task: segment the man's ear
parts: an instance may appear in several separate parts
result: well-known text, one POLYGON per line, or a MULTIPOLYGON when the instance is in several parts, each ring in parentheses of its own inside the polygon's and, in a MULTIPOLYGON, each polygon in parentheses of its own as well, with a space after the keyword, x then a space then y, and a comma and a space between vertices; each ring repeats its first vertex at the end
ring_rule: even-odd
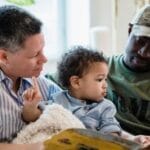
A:
POLYGON ((0 63, 2 63, 6 64, 7 62, 7 55, 6 51, 5 51, 2 49, 0 49, 0 63))
POLYGON ((79 89, 80 82, 79 77, 74 75, 75 76, 71 76, 70 79, 70 84, 72 87, 77 89, 78 87, 79 89))
POLYGON ((128 36, 129 36, 132 30, 133 24, 129 23, 128 32, 128 36))

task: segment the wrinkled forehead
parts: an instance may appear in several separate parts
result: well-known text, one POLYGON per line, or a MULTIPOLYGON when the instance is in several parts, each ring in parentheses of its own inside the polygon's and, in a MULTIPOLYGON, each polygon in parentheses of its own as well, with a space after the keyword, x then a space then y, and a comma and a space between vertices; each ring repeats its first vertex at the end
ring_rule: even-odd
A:
POLYGON ((137 25, 133 25, 132 32, 132 34, 136 35, 134 36, 139 36, 150 37, 150 27, 149 26, 137 25))

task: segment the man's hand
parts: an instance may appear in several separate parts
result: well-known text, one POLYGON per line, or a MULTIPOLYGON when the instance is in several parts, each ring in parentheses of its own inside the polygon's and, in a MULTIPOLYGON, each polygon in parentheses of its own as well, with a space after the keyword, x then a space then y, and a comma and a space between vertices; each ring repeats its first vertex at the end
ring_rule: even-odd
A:
POLYGON ((37 80, 35 77, 32 77, 33 85, 31 88, 29 88, 23 93, 24 105, 28 105, 37 106, 37 104, 41 101, 42 97, 40 90, 38 85, 37 80))
POLYGON ((42 96, 38 85, 37 79, 34 77, 32 77, 33 85, 32 87, 27 89, 23 94, 24 104, 23 108, 22 115, 24 121, 29 122, 34 121, 40 116, 41 112, 38 108, 38 105, 41 100, 42 100, 42 96))

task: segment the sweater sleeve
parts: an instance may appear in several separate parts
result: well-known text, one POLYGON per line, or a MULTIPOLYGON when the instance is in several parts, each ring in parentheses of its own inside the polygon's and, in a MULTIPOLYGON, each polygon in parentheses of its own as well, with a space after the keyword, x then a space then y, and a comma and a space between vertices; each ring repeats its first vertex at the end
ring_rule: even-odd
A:
POLYGON ((99 130, 100 133, 107 134, 114 132, 121 134, 121 128, 118 122, 115 117, 116 111, 116 109, 113 103, 109 101, 107 101, 107 104, 100 117, 99 130))

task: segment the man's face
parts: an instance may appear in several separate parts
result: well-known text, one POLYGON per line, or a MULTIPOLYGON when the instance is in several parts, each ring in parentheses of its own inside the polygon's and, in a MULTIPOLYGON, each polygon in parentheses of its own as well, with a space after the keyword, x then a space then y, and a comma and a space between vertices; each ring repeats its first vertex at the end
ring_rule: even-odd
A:
POLYGON ((150 71, 150 37, 138 36, 133 35, 131 31, 131 34, 130 34, 126 48, 124 60, 124 62, 127 66, 129 68, 134 71, 144 72, 146 71, 150 71))
POLYGON ((14 53, 11 53, 7 51, 7 64, 5 67, 5 72, 10 78, 14 79, 20 77, 26 77, 39 76, 39 75, 43 68, 43 65, 47 60, 43 53, 44 42, 44 38, 42 34, 41 33, 30 37, 28 37, 24 44, 24 47, 20 50, 14 53))

